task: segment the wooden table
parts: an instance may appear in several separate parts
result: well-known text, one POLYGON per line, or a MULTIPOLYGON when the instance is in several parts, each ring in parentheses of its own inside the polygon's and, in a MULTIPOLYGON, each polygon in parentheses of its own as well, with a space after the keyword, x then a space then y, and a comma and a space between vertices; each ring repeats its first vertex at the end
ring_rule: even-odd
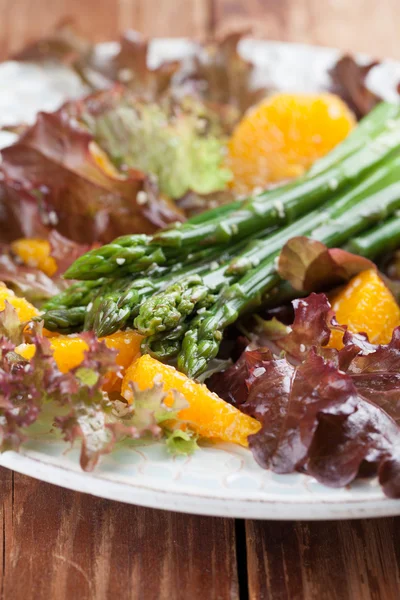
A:
MULTIPOLYGON (((1 598, 7 600, 98 600, 130 598, 140 600, 237 600, 395 600, 400 598, 400 518, 345 522, 304 522, 300 523, 241 521, 191 516, 139 508, 71 492, 0 468, 1 485, 0 514, 2 523, 1 568, 1 598)), ((63 17, 75 14, 84 32, 97 40, 115 38, 120 30, 133 27, 152 35, 190 35, 199 37, 233 26, 254 25, 255 31, 269 38, 322 44, 400 58, 400 20, 397 0, 332 0, 324 2, 320 0, 101 0, 0 0, 0 58, 18 49, 27 41, 43 35, 63 17)))

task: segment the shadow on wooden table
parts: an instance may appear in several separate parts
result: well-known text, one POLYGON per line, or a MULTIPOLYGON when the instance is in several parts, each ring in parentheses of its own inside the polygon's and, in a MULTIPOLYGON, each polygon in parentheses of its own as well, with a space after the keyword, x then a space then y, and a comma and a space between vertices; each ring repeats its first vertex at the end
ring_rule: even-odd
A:
POLYGON ((64 600, 97 600, 110 598, 148 600, 233 600, 239 598, 283 600, 369 600, 393 600, 400 597, 399 563, 400 559, 400 519, 393 519, 341 522, 307 522, 303 523, 240 521, 185 515, 135 507, 65 490, 0 468, 3 528, 1 597, 5 599, 64 600))

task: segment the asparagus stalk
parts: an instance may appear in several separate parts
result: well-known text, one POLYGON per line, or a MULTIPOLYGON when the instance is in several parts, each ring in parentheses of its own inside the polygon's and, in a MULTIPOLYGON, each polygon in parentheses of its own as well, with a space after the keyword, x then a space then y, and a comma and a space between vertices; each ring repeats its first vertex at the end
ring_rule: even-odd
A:
POLYGON ((400 124, 399 109, 384 103, 383 107, 372 112, 362 123, 334 152, 333 158, 326 158, 323 167, 315 166, 314 170, 292 183, 263 193, 240 204, 234 203, 232 213, 227 204, 218 214, 206 212, 202 218, 163 231, 153 236, 125 236, 99 249, 93 250, 79 258, 66 272, 66 277, 80 279, 94 279, 100 276, 113 277, 135 272, 142 272, 152 264, 173 264, 177 257, 183 258, 199 246, 228 245, 234 240, 240 240, 265 228, 292 222, 300 216, 315 208, 350 183, 360 178, 383 161, 400 146, 400 124), (387 110, 386 120, 382 118, 387 110), (387 114, 394 116, 387 119, 387 114))
MULTIPOLYGON (((280 251, 274 249, 278 243, 282 246, 293 234, 293 227, 289 226, 271 237, 264 252, 272 251, 269 255, 264 257, 258 266, 251 269, 239 280, 222 291, 214 305, 203 313, 196 315, 188 326, 182 341, 182 346, 178 358, 178 368, 193 378, 202 373, 211 359, 217 354, 224 329, 236 320, 242 313, 261 304, 266 294, 271 292, 281 281, 275 267, 275 260, 280 251)), ((307 233, 301 228, 308 219, 311 227, 307 234, 329 246, 339 246, 345 243, 348 239, 387 217, 400 207, 400 183, 398 176, 400 165, 400 158, 395 158, 342 197, 323 212, 315 213, 304 218, 296 235, 307 233), (322 220, 319 224, 318 219, 322 214, 322 220)))
MULTIPOLYGON (((216 289, 215 285, 233 283, 260 264, 264 260, 277 255, 284 243, 292 237, 299 235, 312 235, 334 243, 342 226, 342 220, 347 222, 346 226, 347 236, 352 234, 350 223, 352 223, 355 231, 359 230, 359 203, 361 198, 364 212, 371 220, 385 214, 385 210, 391 211, 397 206, 400 190, 397 180, 397 169, 400 164, 399 159, 396 158, 374 172, 354 190, 350 190, 338 199, 331 200, 322 210, 315 210, 293 224, 271 235, 248 244, 243 252, 234 258, 228 265, 224 265, 216 274, 216 279, 214 283, 211 273, 196 282, 196 292, 202 294, 211 298, 216 289), (380 198, 381 186, 385 186, 384 198, 375 208, 374 203, 380 198)), ((198 308, 195 303, 184 302, 183 290, 187 292, 186 284, 192 293, 191 281, 183 279, 178 286, 172 286, 145 301, 140 308, 139 315, 135 320, 135 327, 144 335, 151 335, 171 330, 176 326, 181 324, 198 308)), ((367 225, 369 221, 365 218, 363 222, 367 225)))
MULTIPOLYGON (((344 247, 345 250, 365 257, 374 260, 382 255, 390 253, 400 247, 400 220, 399 216, 394 216, 350 240, 344 247)), ((309 295, 306 291, 301 292, 295 289, 287 281, 281 281, 279 286, 273 289, 263 300, 263 304, 267 307, 272 307, 282 305, 293 300, 301 295, 309 295)))
POLYGON ((37 318, 44 321, 44 325, 46 329, 63 334, 68 334, 77 332, 81 330, 84 321, 86 310, 86 306, 67 307, 67 308, 64 307, 47 311, 44 315, 37 318))
POLYGON ((383 223, 350 240, 346 246, 346 250, 364 256, 368 258, 373 259, 383 254, 391 252, 400 246, 400 217, 396 215, 383 223))
POLYGON ((198 275, 192 275, 168 287, 166 291, 155 295, 148 299, 141 308, 138 316, 135 320, 135 327, 146 336, 154 335, 154 334, 175 329, 187 315, 191 314, 195 308, 208 307, 212 305, 215 299, 207 286, 203 283, 202 278, 198 275))
POLYGON ((78 281, 59 294, 49 299, 43 306, 43 310, 47 311, 65 308, 70 308, 80 306, 87 306, 106 280, 101 278, 93 281, 78 281))
POLYGON ((229 260, 243 248, 243 242, 230 247, 227 251, 221 253, 197 252, 195 257, 204 259, 192 263, 189 259, 187 265, 183 266, 179 263, 164 274, 159 268, 152 277, 133 279, 128 278, 112 281, 107 280, 94 298, 85 318, 84 329, 93 330, 99 336, 109 335, 125 326, 128 322, 132 322, 138 313, 141 305, 148 298, 155 298, 158 291, 168 286, 173 285, 184 277, 196 277, 200 274, 205 276, 206 286, 212 281, 215 287, 219 281, 221 285, 224 281, 223 272, 219 266, 219 262, 224 263, 229 260), (214 266, 216 270, 210 270, 210 266, 214 266))

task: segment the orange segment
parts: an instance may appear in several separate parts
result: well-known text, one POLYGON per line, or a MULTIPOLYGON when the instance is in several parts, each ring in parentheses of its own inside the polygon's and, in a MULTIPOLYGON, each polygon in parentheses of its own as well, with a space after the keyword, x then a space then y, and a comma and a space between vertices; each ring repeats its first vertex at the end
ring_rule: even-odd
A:
MULTIPOLYGON (((108 347, 116 349, 118 352, 116 359, 117 364, 122 367, 122 371, 123 373, 140 354, 140 345, 144 337, 135 331, 127 330, 125 331, 121 331, 100 339, 104 340, 108 347)), ((110 373, 108 377, 108 381, 104 384, 103 388, 107 391, 118 391, 121 389, 122 379, 114 373, 110 373)))
POLYGON ((50 244, 47 240, 31 238, 22 238, 14 241, 11 245, 13 251, 27 266, 36 267, 45 273, 49 276, 54 275, 57 270, 57 264, 54 258, 50 255, 51 249, 50 244))
POLYGON ((332 94, 298 94, 280 93, 272 96, 259 104, 249 111, 237 126, 229 142, 227 164, 234 174, 233 185, 235 191, 241 194, 248 194, 255 188, 265 188, 268 184, 293 178, 302 174, 318 159, 325 155, 348 135, 355 125, 355 118, 344 102, 338 97, 332 94))
POLYGON ((23 343, 15 347, 15 352, 20 355, 23 359, 29 360, 33 358, 35 354, 35 345, 33 344, 23 343))
POLYGON ((5 286, 0 284, 0 311, 5 310, 5 302, 8 301, 14 308, 17 314, 20 321, 23 322, 28 321, 39 314, 39 311, 30 303, 25 299, 21 297, 17 297, 13 291, 5 286))
POLYGON ((181 393, 190 405, 179 412, 179 417, 189 422, 192 429, 200 435, 205 437, 214 438, 247 446, 247 436, 257 432, 261 427, 258 421, 244 414, 224 401, 215 394, 209 391, 207 387, 188 378, 173 367, 162 364, 148 355, 143 355, 127 369, 122 385, 122 394, 129 402, 133 400, 130 382, 135 382, 141 390, 151 387, 158 380, 162 382, 165 392, 170 392, 166 399, 167 405, 172 403, 172 389, 181 393))
POLYGON ((51 338, 50 342, 52 350, 53 350, 54 358, 60 371, 64 373, 80 365, 84 359, 84 354, 88 349, 87 343, 81 337, 72 335, 70 336, 60 336, 55 338, 51 338))
MULTIPOLYGON (((61 335, 56 338, 52 338, 50 342, 58 368, 64 373, 78 366, 83 361, 85 352, 88 348, 87 344, 79 335, 61 335)), ((127 330, 123 332, 118 332, 110 336, 101 338, 109 348, 113 348, 117 350, 116 363, 121 366, 124 373, 126 369, 140 353, 140 344, 143 339, 141 335, 136 332, 127 330)), ((110 373, 104 387, 105 391, 119 391, 121 387, 122 379, 114 373, 110 373)), ((15 349, 19 355, 28 360, 34 356, 35 348, 34 344, 21 344, 15 349)))
MULTIPOLYGON (((54 358, 60 371, 64 373, 78 366, 84 360, 84 353, 88 348, 87 343, 81 338, 77 336, 60 336, 50 340, 51 347, 53 351, 54 358)), ((34 344, 28 344, 21 344, 15 348, 15 352, 27 360, 30 360, 35 354, 36 349, 34 344)))
MULTIPOLYGON (((338 294, 333 300, 332 306, 339 324, 347 325, 349 330, 354 333, 361 332, 366 333, 370 341, 377 344, 385 344, 390 342, 394 328, 400 325, 400 309, 392 294, 376 271, 372 269, 363 272, 354 277, 338 294)), ((337 331, 333 331, 328 346, 340 349, 342 345, 342 334, 337 331)))

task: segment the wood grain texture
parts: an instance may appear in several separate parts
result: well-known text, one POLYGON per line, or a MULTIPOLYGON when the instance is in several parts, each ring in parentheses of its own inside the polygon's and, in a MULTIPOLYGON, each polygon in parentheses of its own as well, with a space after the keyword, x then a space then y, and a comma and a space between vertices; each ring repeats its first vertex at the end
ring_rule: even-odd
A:
POLYGON ((183 36, 204 37, 209 27, 211 3, 207 0, 103 0, 99 3, 95 0, 0 0, 0 60, 22 48, 26 43, 44 36, 55 27, 60 20, 73 17, 82 33, 94 41, 118 39, 120 32, 133 28, 152 36, 183 36))
POLYGON ((307 43, 338 47, 344 50, 365 52, 375 56, 389 56, 400 58, 400 41, 399 30, 400 26, 399 5, 397 0, 330 0, 215 0, 215 18, 217 30, 233 27, 252 27, 255 33, 271 39, 307 43))
POLYGON ((1 517, 3 526, 1 598, 17 600, 63 600, 67 599, 92 600, 104 600, 111 598, 141 600, 238 600, 234 530, 234 521, 214 518, 206 518, 139 508, 61 489, 1 468, 1 517))
POLYGON ((246 526, 247 540, 249 594, 250 600, 394 600, 400 597, 400 575, 399 570, 400 548, 400 518, 357 521, 331 522, 271 523, 249 521, 246 526))

